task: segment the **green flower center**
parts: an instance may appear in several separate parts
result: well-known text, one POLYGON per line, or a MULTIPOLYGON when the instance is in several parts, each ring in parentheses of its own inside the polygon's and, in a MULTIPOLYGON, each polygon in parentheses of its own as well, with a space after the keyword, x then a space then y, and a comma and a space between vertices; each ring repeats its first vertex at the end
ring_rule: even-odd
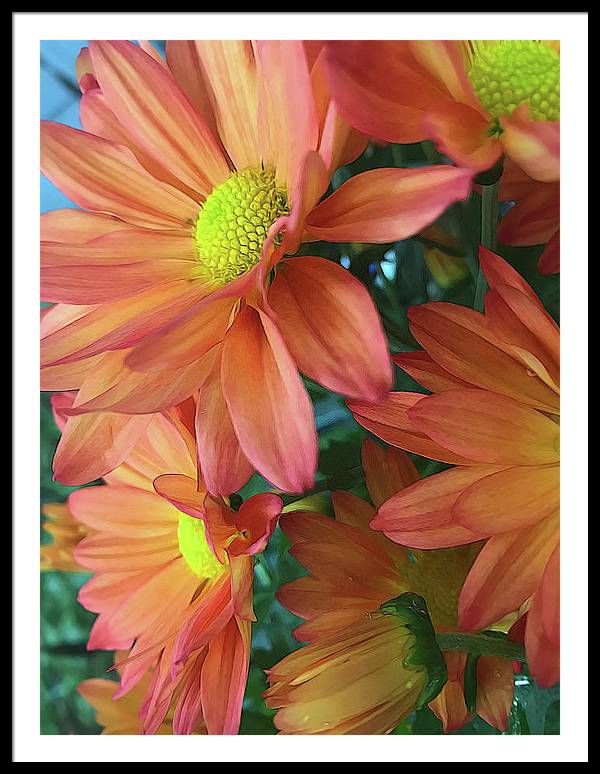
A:
POLYGON ((194 237, 199 261, 209 278, 225 284, 252 268, 260 259, 263 245, 269 229, 276 220, 289 212, 286 191, 277 185, 274 173, 260 168, 248 168, 231 174, 227 180, 215 188, 203 204, 195 226, 194 237))
POLYGON ((192 572, 199 577, 205 579, 216 579, 225 570, 225 566, 218 561, 207 541, 204 522, 200 519, 181 513, 179 517, 179 521, 177 533, 180 551, 192 572))
POLYGON ((537 120, 558 120, 560 115, 560 57, 557 51, 540 41, 501 40, 496 42, 479 44, 476 48, 469 76, 481 104, 496 120, 503 116, 510 116, 517 106, 523 103, 529 103, 531 117, 537 120))

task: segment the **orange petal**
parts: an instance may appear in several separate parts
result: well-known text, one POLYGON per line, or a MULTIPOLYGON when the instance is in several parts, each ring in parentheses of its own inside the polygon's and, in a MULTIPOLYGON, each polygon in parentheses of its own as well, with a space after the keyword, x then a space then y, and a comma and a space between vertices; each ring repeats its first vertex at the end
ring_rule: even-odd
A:
POLYGON ((84 488, 72 493, 69 498, 69 507, 78 521, 96 530, 125 537, 140 537, 140 538, 172 535, 177 526, 177 511, 154 493, 127 486, 101 486, 84 488))
POLYGON ((484 171, 493 167, 502 154, 502 146, 498 139, 489 135, 489 121, 479 110, 462 103, 454 102, 444 106, 437 111, 433 110, 425 114, 423 121, 423 128, 427 135, 444 155, 461 165, 465 165, 475 171, 484 171))
POLYGON ((155 229, 189 228, 189 223, 195 221, 198 213, 198 204, 180 191, 167 184, 153 178, 146 172, 129 149, 106 140, 64 125, 51 122, 41 122, 41 168, 43 173, 78 206, 95 211, 114 215, 134 225, 155 229))
POLYGON ((231 619, 228 624, 210 643, 209 650, 202 669, 201 682, 202 705, 203 715, 209 734, 234 734, 238 732, 249 664, 250 650, 250 626, 248 622, 231 619))
POLYGON ((358 174, 342 185, 313 210, 307 218, 306 228, 313 239, 343 242, 366 242, 387 243, 412 236, 431 223, 454 202, 465 199, 469 195, 472 175, 471 170, 442 165, 413 169, 388 168, 374 169, 358 174))
POLYGON ((167 40, 166 45, 166 62, 177 83, 197 112, 211 130, 216 139, 218 135, 214 108, 214 98, 208 82, 197 45, 198 41, 192 40, 167 40))
POLYGON ((145 415, 132 416, 120 414, 102 413, 74 417, 70 417, 66 423, 53 460, 53 471, 55 479, 68 486, 76 486, 85 484, 95 480, 108 473, 122 463, 134 447, 136 442, 147 426, 152 417, 145 415))
POLYGON ((439 366, 425 351, 415 351, 413 352, 402 352, 392 356, 392 360, 419 383, 432 392, 442 392, 448 390, 460 388, 468 388, 470 385, 439 366))
POLYGON ((445 652, 444 657, 446 661, 448 670, 448 680, 436 698, 428 705, 441 722, 445 733, 453 732, 463 727, 472 717, 466 705, 464 695, 464 670, 466 659, 466 653, 445 652))
POLYGON ((477 683, 476 706, 477 714, 487 722, 502 732, 507 731, 509 715, 512 707, 514 691, 514 675, 511 661, 504 659, 488 656, 481 656, 477 663, 477 683))
POLYGON ((371 525, 375 529, 382 531, 393 541, 410 547, 427 549, 432 548, 443 548, 474 542, 486 537, 486 533, 476 533, 457 523, 452 517, 452 508, 460 494, 468 487, 496 469, 489 466, 477 466, 468 468, 459 467, 439 473, 417 482, 393 496, 380 506, 371 525))
POLYGON ((153 480, 167 469, 192 477, 196 477, 196 469, 193 440, 189 431, 184 428, 169 415, 153 414, 150 422, 130 453, 125 462, 105 477, 107 483, 141 488, 154 493, 153 480))
POLYGON ((414 464, 406 454, 399 450, 392 448, 387 449, 370 439, 365 439, 362 446, 362 461, 367 487, 372 501, 377 508, 396 493, 405 488, 419 479, 419 474, 414 464))
POLYGON ((389 444, 429 458, 453 464, 471 463, 471 461, 452 452, 432 440, 413 423, 408 415, 408 411, 426 396, 415 393, 405 392, 393 392, 381 403, 370 403, 348 402, 348 406, 359 424, 389 444))
POLYGON ((212 301, 209 299, 207 303, 183 318, 178 318, 138 344, 127 358, 127 365, 135 371, 152 371, 165 368, 165 352, 169 352, 169 363, 171 367, 179 368, 187 365, 200 358, 223 340, 235 301, 230 298, 223 298, 212 301))
POLYGON ((524 640, 528 661, 533 676, 540 687, 550 687, 560 680, 560 549, 558 545, 547 563, 540 587, 534 595, 528 614, 524 640))
POLYGON ((418 62, 406 41, 328 41, 326 48, 325 65, 329 84, 333 97, 347 121, 368 136, 391 142, 407 143, 418 142, 426 138, 421 123, 424 111, 448 103, 448 95, 442 84, 418 62))
POLYGON ((509 118, 502 119, 503 134, 501 139, 504 150, 522 169, 528 175, 534 179, 544 182, 552 182, 560 179, 560 121, 538 121, 529 118, 529 106, 525 103, 515 109, 509 118))
POLYGON ((229 167, 210 129, 195 111, 167 69, 159 64, 140 48, 126 41, 91 41, 90 50, 96 77, 109 106, 140 148, 193 190, 205 196, 229 176, 229 167))
POLYGON ((230 563, 231 579, 231 591, 234 609, 237 616, 244 620, 253 622, 257 620, 253 608, 253 598, 252 593, 254 574, 254 562, 251 556, 239 555, 232 558, 230 563))
POLYGON ((364 286, 342 267, 324 259, 315 257, 299 257, 280 262, 275 279, 270 289, 268 299, 277 317, 278 324, 298 368, 306 375, 330 389, 360 400, 382 400, 391 387, 392 380, 391 367, 384 333, 375 308, 364 286))
POLYGON ((290 192, 294 188, 300 169, 300 162, 308 152, 317 148, 319 133, 318 119, 304 47, 301 41, 282 41, 269 40, 254 42, 259 89, 258 110, 259 140, 263 162, 275 169, 277 178, 290 192))
POLYGON ((409 47, 416 60, 437 80, 442 83, 454 100, 476 108, 479 104, 472 85, 469 79, 462 50, 462 41, 444 40, 416 40, 409 42, 409 47))
POLYGON ((489 534, 495 534, 533 525, 550 515, 556 510, 559 502, 559 469, 557 465, 537 466, 510 468, 490 475, 470 486, 458 499, 453 508, 453 515, 460 524, 474 531, 489 534))
POLYGON ((169 501, 176 509, 196 518, 204 518, 204 513, 203 503, 204 497, 204 492, 199 490, 198 482, 193 478, 179 474, 163 474, 154 479, 154 488, 157 494, 169 501))
POLYGON ((68 413, 76 415, 97 411, 112 411, 133 414, 148 414, 167 410, 187 399, 194 393, 204 378, 206 367, 203 358, 181 368, 169 370, 167 379, 164 371, 142 372, 132 371, 123 361, 130 349, 116 354, 119 359, 111 369, 104 370, 99 367, 96 372, 90 374, 83 386, 87 387, 85 397, 80 389, 77 403, 68 413))
POLYGON ((220 376, 221 368, 221 350, 213 352, 213 361, 207 376, 203 381, 198 393, 195 423, 198 459, 207 489, 212 494, 227 496, 243 487, 253 473, 253 468, 241 448, 233 427, 223 392, 220 376))
POLYGON ((427 396, 409 411, 409 417, 419 429, 441 445, 476 462, 503 465, 540 465, 559 462, 559 426, 544 414, 504 396, 482 390, 452 390, 437 395, 427 396))
POLYGON ((547 561, 558 543, 559 535, 558 527, 559 519, 557 513, 533 526, 491 537, 480 552, 464 584, 459 600, 459 620, 461 629, 468 631, 482 629, 500 619, 505 615, 516 610, 533 594, 540 584, 547 561))
POLYGON ((113 301, 134 295, 149 288, 169 282, 184 279, 191 282, 195 273, 196 265, 193 243, 189 236, 164 234, 143 230, 117 232, 99 237, 83 245, 76 245, 47 242, 41 242, 41 286, 42 300, 76 304, 94 304, 113 301))
POLYGON ((91 356, 107 350, 125 349, 132 346, 170 322, 179 315, 196 305, 202 294, 202 286, 198 287, 186 279, 181 279, 153 288, 149 288, 135 295, 99 306, 88 307, 85 314, 43 338, 42 343, 42 364, 46 365, 67 362, 91 356))
POLYGON ((234 428, 243 450, 250 461, 273 484, 286 491, 304 491, 312 486, 317 462, 317 445, 312 407, 293 360, 277 328, 268 316, 250 307, 244 307, 224 338, 221 375, 223 390, 234 428))
POLYGON ((544 244, 550 240, 557 230, 560 214, 559 184, 538 184, 538 188, 522 198, 517 203, 502 219, 498 227, 498 239, 502 244, 524 246, 544 244))
POLYGON ((59 242, 69 244, 84 244, 96 238, 120 231, 132 229, 130 225, 113 217, 96 213, 87 212, 73 208, 68 208, 45 212, 40 217, 40 238, 42 242, 59 242))
POLYGON ((242 40, 199 40, 194 42, 207 81, 214 97, 214 110, 220 137, 236 169, 243 169, 260 164, 261 158, 259 150, 257 121, 258 111, 258 90, 255 60, 251 42, 242 40))
POLYGON ((437 364, 455 376, 476 386, 512 397, 519 401, 543 410, 556 411, 559 401, 555 391, 534 375, 509 345, 497 338, 482 314, 462 306, 443 302, 435 302, 408 308, 411 332, 437 364))

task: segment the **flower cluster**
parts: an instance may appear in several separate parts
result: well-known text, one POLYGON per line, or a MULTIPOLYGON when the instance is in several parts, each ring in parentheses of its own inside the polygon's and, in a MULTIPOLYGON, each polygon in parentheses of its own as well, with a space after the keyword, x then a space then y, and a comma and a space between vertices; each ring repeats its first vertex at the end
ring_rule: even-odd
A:
POLYGON ((78 686, 107 734, 237 734, 251 661, 255 564, 276 530, 306 574, 281 586, 276 595, 283 606, 305 621, 293 633, 303 645, 267 668, 264 700, 282 734, 386 734, 427 706, 451 733, 478 716, 503 733, 509 726, 515 672, 525 668, 541 687, 559 681, 559 327, 534 289, 496 248, 541 246, 529 271, 553 274, 559 271, 559 45, 554 41, 172 41, 161 52, 147 41, 91 41, 76 60, 82 130, 44 120, 41 132, 41 170, 76 206, 41 215, 41 387, 50 392, 60 439, 52 462, 55 479, 75 488, 64 502, 44 505, 52 542, 41 546, 43 570, 91 572, 78 601, 96 615, 87 646, 115 654, 112 678, 90 678, 78 686), (389 300, 402 307, 383 271, 383 252, 408 240, 422 246, 421 271, 429 271, 438 296, 425 295, 395 318, 385 313, 389 300), (330 477, 321 462, 323 420, 315 410, 316 394, 328 394, 361 441, 361 463, 330 477), (474 302, 453 303, 445 291, 474 284, 474 302), (469 210, 482 198, 476 236, 464 229, 469 210), (379 149, 391 150, 386 164, 368 162, 379 149), (407 159, 419 142, 426 155, 417 163, 407 159), (353 264, 340 258, 340 249, 361 257, 353 264))

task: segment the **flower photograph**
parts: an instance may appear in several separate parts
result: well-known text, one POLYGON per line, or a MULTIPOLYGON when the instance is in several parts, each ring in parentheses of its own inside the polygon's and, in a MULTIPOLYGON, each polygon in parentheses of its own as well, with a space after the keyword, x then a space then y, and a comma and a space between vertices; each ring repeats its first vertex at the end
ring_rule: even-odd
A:
POLYGON ((569 236, 586 230, 587 134, 572 136, 571 126, 587 123, 587 94, 569 95, 577 39, 587 55, 587 15, 583 14, 480 14, 308 14, 16 14, 21 28, 35 21, 27 52, 38 91, 30 89, 35 111, 28 125, 38 178, 27 190, 33 254, 17 253, 32 284, 24 300, 33 315, 27 386, 41 395, 26 451, 32 514, 17 507, 14 518, 27 524, 29 582, 17 585, 15 621, 30 628, 33 749, 21 740, 20 760, 122 761, 333 760, 585 760, 586 611, 584 604, 585 503, 586 395, 585 309, 561 303, 561 216, 565 286, 587 297, 586 251, 569 236), (566 331, 563 469, 560 451, 561 309, 566 331), (582 493, 564 500, 561 526, 561 483, 582 493), (38 442, 40 523, 35 515, 38 442), (162 30, 165 40, 132 37, 162 30))

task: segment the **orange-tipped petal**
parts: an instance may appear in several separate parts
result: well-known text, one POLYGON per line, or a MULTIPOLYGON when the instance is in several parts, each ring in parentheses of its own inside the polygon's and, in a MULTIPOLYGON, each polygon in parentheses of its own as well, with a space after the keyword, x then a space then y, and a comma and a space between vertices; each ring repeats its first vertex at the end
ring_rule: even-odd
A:
POLYGON ((415 351, 413 352, 401 352, 391 357, 393 361, 419 383, 432 392, 440 392, 460 388, 468 388, 470 385, 439 366, 425 351, 415 351))
POLYGON ((497 392, 546 411, 555 411, 559 404, 557 393, 541 380, 531 375, 529 366, 525 365, 514 350, 495 336, 484 316, 474 310, 454 304, 442 302, 436 302, 410 307, 408 314, 412 333, 437 364, 455 376, 477 387, 497 392))
POLYGON ((351 178, 314 209, 308 216, 306 227, 313 239, 343 242, 364 242, 387 243, 412 236, 431 223, 454 202, 466 199, 470 191, 472 171, 444 165, 412 169, 386 168, 369 170, 351 178))
POLYGON ((417 393, 403 392, 392 392, 382 403, 361 403, 356 401, 348 402, 348 406, 359 424, 386 442, 399 448, 433 459, 453 464, 470 463, 468 459, 452 452, 432 440, 413 423, 408 415, 408 411, 426 396, 417 393))
POLYGON ((42 365, 58 364, 89 357, 108 350, 124 349, 132 346, 166 325, 179 315, 196 305, 203 291, 184 278, 153 288, 149 288, 135 295, 99 306, 87 306, 85 314, 50 333, 41 340, 42 365))
POLYGON ((504 150, 531 178, 544 182, 552 182, 560 179, 560 121, 540 121, 529 118, 529 106, 525 103, 515 109, 510 117, 502 120, 503 134, 501 139, 504 150))
POLYGON ((133 416, 121 414, 101 413, 68 418, 54 456, 53 465, 54 478, 65 485, 74 486, 86 484, 99 478, 113 470, 128 456, 151 419, 149 415, 139 415, 133 416))
POLYGON ((528 614, 524 641, 529 665, 533 676, 540 687, 550 687, 559 681, 560 677, 560 549, 558 545, 547 563, 541 585, 534 595, 528 614))
POLYGON ((64 244, 85 244, 97 238, 113 233, 131 229, 130 225, 111 216, 88 212, 73 208, 69 208, 45 212, 40 217, 40 238, 42 242, 60 242, 64 244))
POLYGON ((214 99, 198 49, 198 41, 192 40, 168 40, 165 47, 166 51, 166 62, 177 83, 197 112, 214 134, 215 138, 218 136, 216 120, 214 109, 214 99))
POLYGON ((559 426, 544 414, 504 396, 482 390, 453 390, 424 398, 407 413, 418 429, 430 436, 434 441, 475 462, 503 465, 541 465, 559 462, 559 426))
POLYGON ((172 174, 193 190, 205 196, 228 177, 229 167, 210 129, 195 111, 167 69, 159 64, 139 47, 127 41, 91 41, 90 50, 96 77, 109 106, 137 144, 147 154, 165 167, 172 174))
POLYGON ((203 714, 209 734, 236 734, 239 728, 243 698, 245 690, 250 656, 250 624, 246 621, 231 619, 228 624, 210 643, 208 653, 203 665, 201 679, 201 689, 203 714))
POLYGON ((453 515, 458 522, 469 529, 491 535, 533 525, 550 515, 555 511, 559 502, 559 492, 560 486, 558 465, 539 465, 533 466, 510 468, 490 475, 470 486, 458 499, 453 508, 453 515))
POLYGON ((325 65, 328 81, 333 97, 347 121, 366 135, 389 142, 410 143, 426 139, 421 124, 424 111, 449 102, 448 95, 442 84, 418 62, 406 41, 328 41, 326 48, 325 65))
POLYGON ((412 460, 402 451, 392 448, 385 448, 371 439, 365 439, 362 448, 362 461, 367 487, 373 504, 378 507, 396 493, 418 480, 419 474, 412 460))
POLYGON ((268 299, 277 317, 277 322, 298 368, 309 377, 331 389, 358 400, 383 400, 392 385, 391 367, 385 338, 379 317, 367 291, 361 283, 342 267, 324 259, 315 257, 299 257, 280 262, 276 277, 270 289, 268 299))
POLYGON ((539 184, 539 189, 532 192, 519 201, 502 219, 499 225, 497 234, 499 242, 509 245, 527 246, 532 245, 544 244, 550 240, 556 232, 558 226, 560 214, 559 189, 558 184, 539 184))
POLYGON ((106 140, 64 125, 45 121, 41 125, 41 171, 78 206, 94 211, 114 215, 134 225, 160 230, 190 227, 189 223, 195 221, 198 213, 198 204, 179 190, 150 176, 143 168, 129 149, 106 140))
POLYGON ((209 297, 207 303, 191 314, 186 315, 184 319, 177 319, 140 343, 127 358, 127 365, 135 371, 152 371, 163 369, 165 364, 165 352, 169 352, 169 362, 172 367, 178 368, 183 367, 202 357, 223 340, 235 301, 227 297, 211 301, 209 297))
POLYGON ((478 466, 467 468, 458 467, 437 474, 417 482, 393 496, 380 506, 371 524, 373 528, 384 532, 392 541, 415 548, 443 548, 475 542, 488 536, 484 533, 477 533, 457 523, 452 516, 452 507, 463 490, 496 469, 490 466, 478 466))
POLYGON ((457 163, 468 167, 476 171, 483 171, 492 168, 501 155, 503 147, 497 139, 489 135, 489 120, 478 110, 463 103, 455 102, 443 106, 440 110, 426 113, 423 120, 424 133, 432 140, 443 154, 457 163))
POLYGON ((250 461, 269 481, 283 490, 300 492, 311 487, 314 480, 317 460, 317 445, 312 406, 299 376, 294 362, 276 326, 268 316, 250 307, 244 307, 224 338, 221 374, 223 390, 234 428, 243 450, 250 461))
POLYGON ((77 520, 95 530, 125 537, 153 538, 160 536, 169 536, 178 517, 176 510, 153 492, 141 490, 135 487, 113 485, 98 487, 87 487, 73 492, 69 498, 69 507, 77 520))
POLYGON ((228 496, 242 488, 252 474, 253 468, 241 448, 233 427, 223 392, 220 376, 221 368, 221 351, 213 353, 214 359, 207 377, 202 383, 197 396, 197 405, 195 421, 198 460, 207 489, 212 494, 228 496))
POLYGON ((243 169, 260 164, 261 158, 259 150, 257 125, 258 105, 258 91, 255 56, 250 41, 236 40, 200 40, 194 41, 200 61, 212 94, 215 115, 220 137, 236 169, 243 169))
POLYGON ((162 234, 145 230, 119 231, 99 237, 83 245, 75 245, 53 242, 41 242, 41 273, 40 277, 42 300, 74 304, 94 304, 108 302, 128 297, 152 287, 183 279, 190 281, 194 278, 196 266, 192 240, 186 235, 162 234))
POLYGON ((448 40, 417 40, 409 42, 409 48, 416 60, 443 85, 454 100, 477 108, 479 103, 470 80, 468 76, 462 49, 462 41, 448 40))
POLYGON ((464 584, 459 600, 459 622, 461 629, 469 631, 482 629, 500 619, 505 615, 518 609, 537 589, 542 579, 546 564, 558 543, 559 535, 559 518, 557 513, 530 527, 492 536, 480 552, 464 584))
POLYGON ((277 178, 289 191, 294 188, 299 174, 302 160, 309 151, 316 150, 319 136, 318 119, 304 46, 301 41, 282 41, 269 40, 254 42, 259 89, 258 110, 258 122, 259 140, 263 162, 275 170, 277 178))
POLYGON ((508 660, 490 656, 481 656, 477 663, 477 682, 476 705, 477 714, 488 723, 502 732, 507 731, 509 715, 512 707, 514 691, 514 676, 512 663, 508 660))
POLYGON ((445 733, 453 732, 463 727, 472 717, 466 705, 464 695, 464 669, 466 661, 466 653, 456 652, 445 652, 444 656, 448 671, 448 680, 436 698, 428 705, 441 722, 445 733))

